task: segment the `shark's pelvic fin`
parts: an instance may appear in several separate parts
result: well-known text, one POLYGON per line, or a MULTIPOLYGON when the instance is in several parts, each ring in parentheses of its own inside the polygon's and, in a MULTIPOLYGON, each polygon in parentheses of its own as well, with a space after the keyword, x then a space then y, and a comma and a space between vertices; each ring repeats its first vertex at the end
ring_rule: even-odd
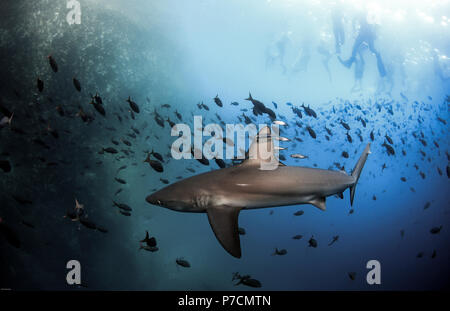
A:
POLYGON ((323 211, 327 210, 326 209, 326 198, 324 197, 321 197, 317 198, 308 202, 309 203, 313 205, 323 211))
POLYGON ((350 186, 350 197, 351 207, 353 204, 356 186, 360 176, 362 170, 369 154, 371 153, 370 148, 370 143, 368 143, 365 148, 354 168, 351 174, 354 178, 355 176, 355 180, 354 185, 350 186))
POLYGON ((238 219, 240 208, 233 207, 229 206, 215 206, 213 207, 208 207, 207 210, 208 218, 213 231, 216 237, 225 250, 233 256, 237 258, 241 258, 241 253, 240 240, 238 230, 238 219))

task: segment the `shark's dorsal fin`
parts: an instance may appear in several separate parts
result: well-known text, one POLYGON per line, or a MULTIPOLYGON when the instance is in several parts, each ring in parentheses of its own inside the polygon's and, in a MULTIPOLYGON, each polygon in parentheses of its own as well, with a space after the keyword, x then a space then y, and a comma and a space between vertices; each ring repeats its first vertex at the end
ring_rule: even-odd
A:
POLYGON ((325 211, 326 209, 325 197, 319 197, 307 202, 315 206, 320 209, 320 210, 325 211))
POLYGON ((213 231, 216 237, 225 250, 233 256, 237 258, 241 258, 241 251, 239 234, 238 229, 238 217, 240 210, 240 208, 233 207, 224 205, 225 206, 220 206, 208 207, 207 210, 208 218, 213 231))
POLYGON ((264 126, 258 133, 255 137, 246 155, 246 160, 242 163, 245 165, 266 165, 268 166, 274 164, 276 167, 278 159, 275 155, 275 150, 271 133, 270 127, 264 126))

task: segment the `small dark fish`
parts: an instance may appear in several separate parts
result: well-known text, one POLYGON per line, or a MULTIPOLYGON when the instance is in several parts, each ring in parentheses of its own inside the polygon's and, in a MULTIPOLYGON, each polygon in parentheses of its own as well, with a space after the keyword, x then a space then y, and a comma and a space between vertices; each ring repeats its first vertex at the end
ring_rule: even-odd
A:
POLYGON ((209 107, 210 106, 208 106, 202 102, 201 105, 205 110, 209 111, 210 110, 209 107))
POLYGON ((310 135, 313 139, 316 139, 316 134, 313 129, 309 126, 306 126, 306 128, 310 135))
POLYGON ((339 236, 340 235, 335 235, 337 236, 334 236, 332 240, 328 245, 329 246, 330 246, 336 242, 337 240, 338 242, 339 236))
POLYGON ((424 252, 420 252, 415 256, 418 258, 422 258, 424 254, 424 252))
POLYGON ((87 220, 87 219, 80 218, 79 220, 81 224, 90 229, 96 230, 95 229, 97 228, 96 224, 92 222, 87 220))
POLYGON ((347 137, 347 139, 351 144, 353 140, 352 139, 352 138, 348 132, 346 135, 347 137))
POLYGON ((366 121, 364 119, 360 118, 361 124, 362 122, 363 127, 366 127, 366 121))
POLYGON ((79 81, 74 77, 73 80, 73 84, 75 88, 78 92, 81 92, 81 85, 79 81))
POLYGON ((163 128, 164 128, 164 119, 163 119, 158 115, 156 115, 155 118, 155 122, 160 126, 163 128))
POLYGON ((54 58, 50 55, 48 57, 49 63, 51 67, 51 68, 55 73, 58 72, 58 66, 54 58))
POLYGON ((172 129, 173 128, 176 126, 176 122, 175 124, 174 122, 169 119, 171 118, 168 118, 167 121, 172 129))
POLYGON ((126 181, 122 179, 116 177, 115 180, 120 183, 122 184, 126 184, 126 181))
POLYGON ((126 211, 119 210, 120 213, 125 216, 131 216, 131 213, 126 211))
POLYGON ((436 234, 440 233, 440 232, 442 228, 442 226, 438 226, 440 227, 433 227, 430 231, 431 234, 436 234))
POLYGON ((225 168, 226 166, 225 162, 221 159, 219 159, 215 158, 215 161, 217 165, 221 168, 225 168))
POLYGON ((160 173, 162 173, 164 171, 163 167, 161 163, 155 160, 151 160, 150 157, 150 153, 149 153, 144 161, 145 162, 149 163, 150 166, 156 171, 160 173))
POLYGON ((122 190, 124 189, 120 188, 115 192, 115 195, 118 195, 121 191, 122 193, 122 190))
POLYGON ((166 179, 160 178, 160 181, 164 183, 165 184, 169 184, 169 181, 166 179))
POLYGON ((152 155, 157 159, 162 162, 164 162, 163 159, 162 155, 156 152, 155 153, 153 149, 152 152, 150 154, 152 155))
POLYGON ((278 250, 278 248, 276 248, 274 253, 271 255, 278 255, 282 256, 287 254, 287 250, 285 249, 278 250))
POLYGON ((44 82, 39 78, 37 78, 37 87, 40 93, 41 92, 42 92, 44 88, 44 82))
POLYGON ((303 236, 301 235, 296 235, 292 237, 292 239, 297 240, 301 239, 303 236))
POLYGON ((349 131, 350 129, 349 125, 343 121, 341 120, 340 124, 347 130, 349 131))
POLYGON ((433 259, 435 258, 437 254, 436 255, 436 250, 433 250, 433 252, 431 256, 432 260, 433 259))
POLYGON ((295 211, 294 216, 300 216, 304 214, 304 211, 302 210, 300 210, 296 212, 295 211))
POLYGON ((105 148, 102 148, 102 151, 112 154, 117 154, 118 152, 115 148, 109 147, 105 148))
POLYGON ((150 247, 155 247, 157 246, 157 242, 155 237, 150 238, 149 235, 148 231, 146 231, 146 235, 144 239, 139 242, 143 243, 147 243, 145 244, 150 247))
POLYGON ((103 116, 107 115, 106 114, 106 112, 103 106, 97 102, 95 101, 91 101, 90 104, 92 104, 97 111, 99 113, 103 116))
POLYGON ((393 145, 393 141, 390 136, 389 137, 386 133, 385 137, 389 144, 393 145))
POLYGON ((218 93, 214 99, 214 102, 218 105, 216 106, 223 107, 223 103, 222 102, 218 96, 218 93))
POLYGON ((182 115, 177 111, 175 111, 175 114, 180 121, 182 121, 182 115))
POLYGON ((92 100, 94 100, 97 104, 102 105, 103 105, 103 102, 101 96, 97 93, 93 96, 91 95, 92 100))
POLYGON ((250 275, 240 276, 237 272, 233 274, 233 277, 232 281, 236 280, 237 279, 240 281, 234 285, 236 286, 242 284, 247 286, 255 288, 259 288, 262 286, 260 281, 256 280, 257 279, 252 279, 250 275))
POLYGON ((238 227, 238 231, 239 235, 245 235, 246 234, 246 230, 244 228, 240 227, 238 227))
POLYGON ((126 204, 122 203, 118 203, 114 201, 113 200, 113 204, 119 208, 120 209, 126 211, 130 211, 128 212, 132 211, 132 208, 130 207, 126 204))
POLYGON ((231 105, 237 106, 240 104, 237 102, 232 102, 231 105))
POLYGON ((370 134, 370 138, 373 142, 374 140, 374 134, 372 130, 370 134))
POLYGON ((191 267, 190 263, 182 258, 177 258, 176 260, 176 264, 183 267, 187 268, 191 267))
POLYGON ((404 177, 399 178, 402 180, 400 181, 406 182, 406 178, 404 177))
POLYGON ((385 143, 385 142, 381 145, 384 146, 386 148, 388 155, 395 155, 395 151, 393 147, 390 145, 385 143))
MULTIPOLYGON (((210 165, 209 164, 209 160, 207 158, 206 159, 202 153, 201 158, 197 159, 196 160, 202 164, 206 166, 210 165)), ((195 152, 193 148, 191 148, 191 153, 195 158, 195 152)))
POLYGON ((311 247, 316 248, 318 244, 316 240, 313 238, 313 235, 308 242, 310 244, 307 246, 311 247))
POLYGON ((349 158, 349 156, 348 152, 344 151, 342 153, 342 157, 347 158, 349 158))
POLYGON ((135 102, 131 100, 130 95, 126 101, 129 103, 130 107, 134 112, 139 113, 140 111, 139 107, 135 102))
POLYGON ((446 125, 446 121, 443 119, 439 117, 437 117, 437 120, 445 125, 446 125))
POLYGON ((356 272, 349 272, 348 275, 349 277, 352 281, 355 280, 356 276, 356 272))

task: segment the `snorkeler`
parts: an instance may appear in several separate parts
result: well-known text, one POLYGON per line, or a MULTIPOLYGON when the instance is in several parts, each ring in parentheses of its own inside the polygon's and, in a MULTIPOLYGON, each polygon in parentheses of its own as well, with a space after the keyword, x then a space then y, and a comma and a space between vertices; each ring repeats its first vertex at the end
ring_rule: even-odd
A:
POLYGON ((332 54, 326 47, 326 45, 324 41, 322 39, 317 48, 317 52, 322 55, 322 59, 321 60, 324 67, 328 74, 329 80, 331 82, 332 82, 332 78, 330 69, 329 68, 329 62, 332 56, 332 54))
POLYGON ((309 62, 311 58, 311 50, 310 52, 311 44, 311 38, 307 36, 308 37, 304 37, 301 41, 300 48, 296 58, 292 65, 291 73, 295 73, 307 71, 307 69, 309 62))
MULTIPOLYGON (((438 52, 440 52, 436 49, 434 49, 433 51, 432 49, 433 65, 434 73, 444 82, 448 81, 450 78, 450 77, 445 75, 442 67, 443 67, 440 61, 440 58, 438 52)), ((448 58, 444 58, 442 59, 447 59, 448 61, 448 58)))
POLYGON ((349 59, 344 61, 338 56, 339 61, 346 67, 350 68, 352 64, 356 61, 356 56, 361 47, 362 44, 365 43, 368 45, 370 51, 375 54, 377 61, 377 65, 380 76, 383 77, 387 74, 383 64, 380 53, 375 49, 374 42, 376 37, 375 33, 374 24, 369 24, 367 21, 366 14, 362 14, 359 19, 360 25, 359 33, 355 40, 352 51, 352 55, 349 59))
POLYGON ((331 14, 333 29, 334 36, 335 40, 335 49, 337 54, 341 53, 340 52, 340 48, 345 42, 345 36, 343 22, 343 18, 341 9, 339 7, 335 7, 332 11, 331 14))
POLYGON ((352 93, 362 91, 362 79, 364 72, 365 64, 361 49, 360 49, 357 54, 355 58, 355 62, 354 77, 355 80, 354 85, 351 90, 352 93))
POLYGON ((286 33, 282 33, 281 35, 275 42, 271 43, 266 52, 266 69, 269 65, 272 66, 278 61, 283 70, 283 73, 285 73, 287 68, 284 62, 284 59, 286 50, 286 46, 290 40, 289 38, 290 32, 286 33))

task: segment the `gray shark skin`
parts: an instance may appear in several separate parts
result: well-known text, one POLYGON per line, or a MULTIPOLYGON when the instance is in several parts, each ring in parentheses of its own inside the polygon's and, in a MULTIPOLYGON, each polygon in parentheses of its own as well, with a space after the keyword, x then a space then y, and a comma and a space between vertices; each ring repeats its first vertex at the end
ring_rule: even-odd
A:
POLYGON ((325 197, 340 194, 350 187, 350 198, 352 206, 357 182, 370 150, 370 143, 366 146, 351 175, 347 175, 344 171, 335 171, 303 167, 287 166, 282 164, 271 170, 262 170, 260 164, 264 159, 257 151, 266 146, 270 152, 274 152, 273 143, 270 137, 270 129, 266 126, 258 133, 249 150, 251 157, 242 163, 234 166, 200 174, 174 183, 148 196, 145 200, 151 204, 182 212, 207 213, 210 224, 218 240, 227 252, 238 258, 242 257, 238 229, 238 214, 243 209, 251 209, 303 204, 311 204, 324 211, 326 210, 325 197), (269 137, 265 140, 257 139, 259 137, 269 137))

